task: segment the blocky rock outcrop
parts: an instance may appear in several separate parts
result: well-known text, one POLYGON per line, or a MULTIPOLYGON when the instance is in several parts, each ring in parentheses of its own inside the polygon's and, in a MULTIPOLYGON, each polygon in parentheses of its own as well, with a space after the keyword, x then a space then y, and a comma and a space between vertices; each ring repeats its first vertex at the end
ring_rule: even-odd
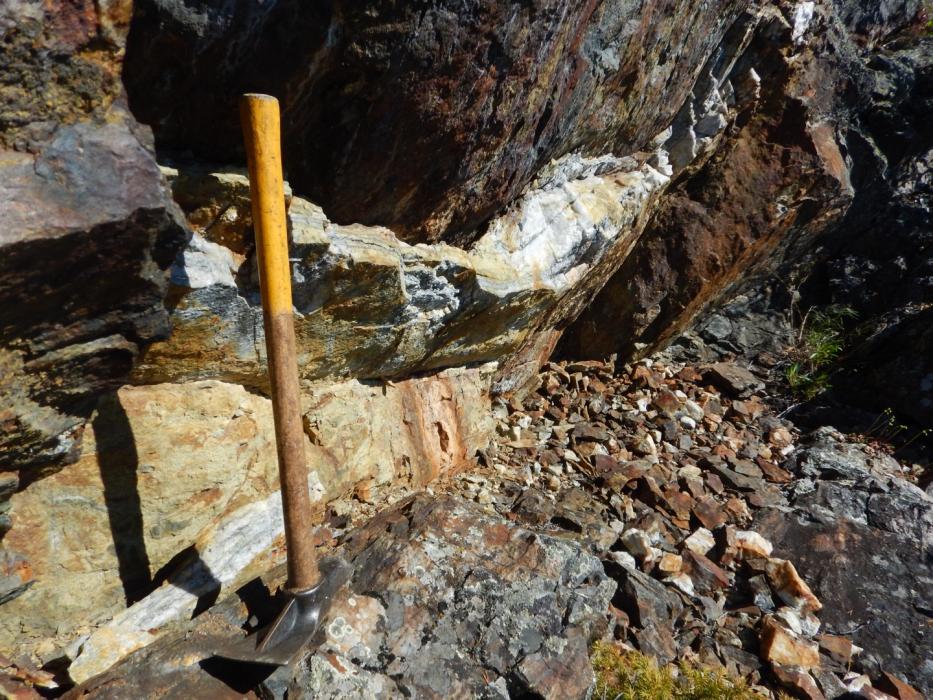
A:
POLYGON ((130 8, 127 4, 12 2, 0 9, 0 31, 5 45, 0 64, 0 208, 4 213, 0 238, 0 470, 47 466, 76 456, 83 424, 100 394, 125 382, 141 344, 168 335, 168 317, 163 305, 165 270, 185 238, 185 230, 156 164, 145 129, 138 126, 122 105, 120 59, 130 8))
POLYGON ((428 6, 355 0, 322 4, 293 1, 264 4, 238 3, 223 7, 182 0, 140 0, 134 16, 124 74, 134 115, 153 127, 160 147, 193 151, 201 157, 228 163, 241 144, 234 103, 242 91, 264 91, 283 100, 287 176, 297 191, 321 205, 332 221, 389 226, 409 242, 471 240, 477 228, 522 192, 544 164, 570 152, 626 155, 641 149, 668 126, 727 27, 747 2, 738 0, 706 2, 642 0, 632 3, 548 0, 497 3, 443 2, 428 6))

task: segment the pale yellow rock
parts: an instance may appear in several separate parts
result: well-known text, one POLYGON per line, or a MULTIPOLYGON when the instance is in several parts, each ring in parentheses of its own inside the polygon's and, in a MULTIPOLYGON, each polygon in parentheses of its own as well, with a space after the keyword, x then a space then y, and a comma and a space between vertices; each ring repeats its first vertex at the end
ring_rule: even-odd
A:
MULTIPOLYGON (((158 637, 149 631, 191 614, 199 595, 219 587, 227 589, 258 573, 253 564, 273 550, 281 560, 281 517, 270 401, 237 385, 207 381, 122 388, 115 399, 103 401, 88 431, 80 461, 14 495, 11 504, 12 529, 3 540, 4 547, 24 556, 36 582, 23 594, 5 604, 0 621, 0 654, 28 653, 51 640, 61 648, 74 640, 80 629, 104 623, 85 644, 76 672, 83 678, 103 670, 117 655, 158 637), (192 556, 176 561, 164 571, 171 581, 128 609, 125 591, 145 593, 153 575, 185 550, 192 556)), ((318 503, 352 491, 357 482, 376 487, 394 483, 421 485, 442 474, 468 467, 477 449, 486 446, 494 430, 488 395, 492 365, 469 369, 456 369, 390 384, 351 382, 305 386, 304 403, 312 499, 318 503)))
POLYGON ((277 487, 277 473, 269 403, 240 387, 216 382, 121 388, 118 400, 104 400, 86 433, 81 460, 50 477, 36 482, 11 498, 12 528, 3 541, 5 547, 26 557, 37 582, 23 595, 7 603, 0 619, 0 649, 9 654, 16 644, 26 647, 30 641, 60 634, 89 621, 87 614, 108 616, 127 603, 119 569, 135 574, 137 586, 142 586, 174 556, 193 542, 201 530, 225 511, 266 494, 277 487))
POLYGON ((683 565, 682 556, 670 553, 664 553, 660 558, 658 564, 659 570, 668 574, 678 574, 682 569, 683 565))
POLYGON ((701 527, 694 531, 690 536, 685 539, 683 543, 686 548, 698 554, 704 555, 712 549, 715 544, 715 539, 709 530, 701 527))
POLYGON ((773 545, 766 539, 757 532, 750 531, 739 530, 735 532, 735 545, 742 553, 765 558, 770 557, 773 550, 773 545))

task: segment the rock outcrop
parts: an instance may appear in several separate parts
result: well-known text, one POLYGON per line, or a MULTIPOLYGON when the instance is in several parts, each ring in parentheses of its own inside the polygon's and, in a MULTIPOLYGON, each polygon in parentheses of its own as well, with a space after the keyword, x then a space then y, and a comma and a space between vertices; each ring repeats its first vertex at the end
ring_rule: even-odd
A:
POLYGON ((797 477, 789 508, 764 509, 756 517, 755 527, 769 534, 778 556, 793 556, 802 575, 814 584, 814 592, 823 603, 821 615, 827 634, 844 634, 862 649, 860 665, 876 677, 884 669, 909 679, 927 694, 933 689, 933 665, 929 652, 933 644, 929 624, 931 612, 928 602, 933 598, 933 574, 928 566, 933 549, 933 499, 913 484, 903 481, 901 467, 891 457, 862 446, 849 444, 830 427, 813 433, 791 462, 797 477))
MULTIPOLYGON (((730 86, 752 70, 756 76, 756 100, 739 99, 733 126, 714 156, 702 167, 681 172, 632 253, 566 335, 563 351, 570 357, 604 357, 613 352, 632 357, 665 346, 707 308, 763 266, 773 266, 777 253, 799 237, 811 237, 839 218, 852 198, 850 176, 837 135, 829 87, 815 91, 815 83, 835 80, 827 71, 838 46, 825 33, 817 32, 816 18, 797 23, 790 5, 778 5, 754 27, 754 37, 730 73, 715 77, 712 87, 730 86), (627 330, 622 334, 602 321, 609 316, 627 330)), ((677 121, 696 120, 694 104, 688 102, 677 121)))
POLYGON ((841 399, 877 412, 888 407, 924 426, 929 424, 933 405, 929 307, 932 302, 930 152, 933 136, 928 115, 933 106, 931 37, 924 30, 921 3, 909 0, 886 5, 835 0, 828 3, 799 3, 757 30, 757 38, 740 62, 751 62, 761 79, 761 101, 741 111, 734 130, 704 167, 682 173, 652 218, 638 246, 565 336, 562 352, 572 358, 647 354, 689 331, 680 341, 693 357, 708 359, 728 352, 752 357, 763 351, 780 354, 793 344, 807 309, 834 305, 850 307, 858 314, 858 337, 833 383, 841 399))
MULTIPOLYGON (((45 661, 82 650, 96 662, 80 661, 75 673, 95 674, 131 650, 154 640, 160 626, 187 617, 205 601, 237 587, 282 556, 282 521, 270 401, 236 385, 207 381, 124 388, 99 404, 79 462, 11 497, 10 513, 14 526, 2 541, 8 564, 0 573, 3 614, 0 624, 0 650, 30 653, 45 661)), ((488 397, 492 367, 454 370, 381 387, 352 382, 305 388, 306 449, 312 469, 308 484, 322 519, 324 503, 364 485, 370 500, 382 489, 424 485, 441 475, 463 469, 489 441, 493 426, 488 397)))
MULTIPOLYGON (((881 383, 890 406, 929 423, 933 388, 930 345, 931 44, 919 21, 920 0, 791 2, 661 0, 497 3, 255 2, 13 0, 0 7, 0 208, 0 649, 83 681, 157 639, 156 655, 186 648, 173 634, 187 618, 281 560, 280 518, 252 228, 235 102, 242 91, 273 92, 282 102, 295 313, 312 491, 323 523, 326 505, 351 493, 370 509, 390 487, 419 487, 491 458, 493 396, 508 397, 512 417, 559 341, 564 355, 628 360, 678 339, 684 353, 706 359, 784 350, 799 310, 826 304, 850 304, 873 328, 847 360, 863 381, 838 386, 841 396, 874 402, 881 383)), ((638 415, 651 413, 651 427, 603 403, 582 406, 572 422, 567 404, 547 407, 573 448, 538 453, 527 422, 507 425, 509 445, 544 491, 523 495, 510 517, 536 516, 572 469, 622 492, 633 481, 641 503, 665 511, 672 535, 662 551, 648 521, 628 530, 612 559, 636 643, 663 658, 675 658, 675 639, 647 620, 679 621, 686 599, 721 599, 738 565, 709 552, 728 546, 772 557, 758 533, 726 527, 749 524, 746 502, 788 516, 776 550, 824 536, 903 546, 898 528, 930 537, 916 502, 878 500, 878 483, 831 501, 852 523, 826 525, 804 491, 787 496, 778 485, 792 478, 777 462, 793 448, 788 426, 773 418, 768 433, 741 438, 734 427, 762 416, 760 377, 732 364, 712 364, 696 377, 688 406, 649 365, 631 368, 638 415), (635 424, 639 434, 622 459, 609 459, 610 431, 635 424), (658 471, 672 454, 686 463, 658 471), (728 415, 711 389, 729 396, 728 415), (613 423, 588 420, 614 411, 613 423)), ((497 639, 484 639, 464 606, 445 618, 429 599, 524 587, 542 594, 555 581, 605 594, 600 574, 572 543, 535 541, 548 583, 527 576, 513 538, 527 531, 447 500, 450 509, 514 557, 475 581, 459 562, 443 559, 443 587, 420 579, 390 602, 371 593, 396 584, 374 568, 354 583, 368 613, 406 640, 389 654, 354 656, 332 630, 330 655, 315 655, 291 689, 300 695, 318 681, 346 691, 365 681, 391 692, 580 695, 589 684, 579 666, 595 612, 577 635, 571 598, 547 601, 572 617, 543 617, 547 631, 522 626, 530 610, 491 593, 480 617, 497 639), (445 657, 466 685, 453 687, 415 656, 435 644, 431 634, 479 651, 469 659, 445 657), (432 622, 422 639, 397 620, 399 599, 432 622), (499 641, 515 632, 541 637, 519 650, 499 641), (568 561, 589 573, 568 583, 568 561)), ((420 499, 404 533, 370 531, 360 556, 406 565, 433 552, 404 538, 422 526, 448 542, 452 525, 441 510, 420 499)), ((774 673, 799 690, 814 678, 784 666, 793 652, 813 662, 814 638, 760 607, 774 673)), ((546 518, 591 536, 589 550, 604 556, 620 534, 603 522, 606 508, 563 493, 546 518)), ((895 652, 914 659, 918 640, 877 644, 882 628, 864 634, 884 669, 895 652)), ((720 631, 725 666, 762 668, 734 635, 720 631)), ((757 571, 756 606, 779 578, 797 583, 788 568, 757 571)), ((847 605, 815 584, 830 618, 847 605)), ((918 565, 912 549, 894 569, 913 574, 918 565)), ((490 564, 467 536, 476 568, 490 564)), ((476 488, 477 502, 495 502, 488 488, 476 488)), ((600 390, 600 369, 584 385, 600 390)))
MULTIPOLYGON (((584 651, 594 636, 623 650, 635 647, 663 662, 674 660, 721 669, 765 697, 783 697, 782 690, 810 698, 885 697, 915 698, 928 689, 923 651, 927 647, 924 604, 931 582, 920 561, 929 539, 931 499, 909 481, 912 471, 881 451, 843 439, 829 428, 799 440, 795 426, 775 416, 758 387, 741 380, 742 371, 725 365, 709 368, 643 362, 620 373, 606 362, 551 363, 541 375, 539 389, 521 402, 496 402, 499 436, 484 453, 483 467, 434 482, 431 492, 403 500, 354 530, 334 516, 316 535, 322 544, 335 539, 355 574, 337 598, 316 648, 292 668, 258 670, 204 658, 218 642, 263 622, 274 608, 267 591, 283 581, 281 566, 189 621, 175 623, 155 642, 74 689, 68 697, 184 696, 226 697, 251 691, 262 697, 408 697, 585 698, 593 678, 584 651), (629 459, 652 433, 662 433, 657 453, 629 459), (721 390, 710 387, 711 376, 720 377, 721 390), (892 575, 876 571, 881 558, 892 575)), ((88 644, 70 671, 83 679, 91 661, 104 665, 88 644)))
MULTIPOLYGON (((573 542, 536 533, 461 499, 417 497, 389 510, 349 536, 341 550, 354 567, 353 580, 335 601, 320 648, 296 666, 256 678, 265 697, 301 698, 508 697, 585 698, 594 684, 587 656, 588 644, 606 630, 605 612, 616 585, 604 575, 600 561, 573 542)), ((253 611, 237 599, 229 600, 187 626, 187 630, 133 655, 104 675, 73 690, 73 697, 137 698, 142 691, 149 697, 226 697, 231 688, 216 676, 248 691, 250 680, 236 670, 198 662, 219 628, 229 636, 239 634, 238 628, 263 601, 245 596, 253 611)), ((281 581, 285 572, 281 568, 268 579, 281 581)))
MULTIPOLYGON (((485 234, 466 251, 444 244, 408 246, 386 228, 332 224, 318 207, 297 196, 289 198, 289 216, 300 373, 305 379, 390 378, 441 368, 501 360, 515 353, 544 323, 555 324, 559 305, 570 292, 584 285, 592 270, 616 251, 629 247, 637 234, 637 220, 669 179, 649 164, 631 159, 565 159, 541 175, 538 185, 491 222, 485 234)), ((232 173, 179 172, 170 174, 178 200, 187 203, 196 234, 170 270, 173 332, 168 340, 150 346, 132 378, 137 383, 214 378, 266 389, 262 316, 251 235, 242 225, 248 217, 248 187, 245 177, 232 173)))
POLYGON ((141 344, 167 336, 169 329, 164 303, 164 271, 185 239, 185 230, 154 159, 147 132, 126 111, 119 77, 123 44, 131 9, 128 3, 52 2, 44 4, 14 1, 0 7, 0 33, 5 47, 0 63, 0 204, 3 214, 0 255, 0 470, 33 469, 19 475, 24 482, 37 477, 37 470, 77 456, 82 428, 99 395, 125 382, 141 344))
POLYGON ((646 147, 669 123, 690 92, 700 68, 716 48, 723 33, 747 2, 738 0, 612 3, 545 1, 530 3, 441 2, 428 6, 351 1, 319 5, 294 0, 265 5, 242 3, 220 8, 182 0, 141 0, 134 15, 124 74, 134 115, 154 128, 160 147, 191 151, 215 162, 227 162, 241 149, 235 102, 241 92, 264 91, 283 100, 286 168, 295 190, 321 205, 334 222, 388 225, 408 242, 473 240, 478 227, 521 193, 544 164, 567 153, 627 155, 646 147))

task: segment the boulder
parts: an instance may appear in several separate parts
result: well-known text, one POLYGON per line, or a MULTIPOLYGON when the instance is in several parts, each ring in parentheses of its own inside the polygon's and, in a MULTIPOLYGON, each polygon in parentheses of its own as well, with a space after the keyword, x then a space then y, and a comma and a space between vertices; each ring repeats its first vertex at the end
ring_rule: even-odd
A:
POLYGON ((295 191, 319 203, 335 222, 389 226, 408 242, 473 240, 480 225, 518 196, 547 162, 573 152, 587 156, 640 151, 665 129, 690 92, 699 71, 747 0, 719 0, 698 6, 689 0, 567 4, 559 0, 495 4, 446 0, 427 7, 356 0, 319 5, 293 0, 266 5, 243 2, 214 7, 190 0, 142 0, 136 3, 124 74, 134 114, 154 128, 160 149, 193 152, 201 158, 227 163, 241 151, 235 99, 243 92, 262 91, 282 100, 286 166, 295 191))
POLYGON ((853 411, 852 430, 864 430, 878 412, 891 408, 923 429, 933 419, 933 340, 930 305, 931 196, 930 177, 933 125, 926 116, 933 107, 933 64, 921 1, 899 0, 882 4, 832 0, 798 16, 799 3, 778 5, 783 19, 758 36, 784 37, 777 42, 755 40, 744 57, 760 77, 761 108, 744 113, 739 128, 717 150, 718 156, 700 169, 687 169, 653 217, 640 243, 588 309, 566 333, 559 351, 570 357, 640 356, 673 342, 681 356, 708 361, 736 354, 753 359, 763 352, 778 355, 799 342, 800 324, 808 309, 837 305, 855 310, 860 336, 834 365, 831 397, 838 406, 857 405, 875 413, 866 420, 853 411), (789 175, 798 195, 762 196, 768 191, 789 175), (780 143, 781 157, 766 154, 780 143), (769 169, 788 156, 777 173, 769 169))
MULTIPOLYGON (((668 147, 678 179, 652 217, 634 250, 564 336, 559 352, 568 357, 642 356, 673 341, 706 309, 715 307, 733 288, 754 276, 757 267, 773 265, 782 250, 798 237, 815 235, 843 213, 853 196, 849 173, 840 150, 841 144, 824 112, 829 90, 813 88, 816 82, 836 80, 824 74, 835 59, 834 37, 816 29, 816 22, 795 41, 793 15, 795 4, 780 2, 739 17, 722 43, 734 45, 730 60, 711 59, 693 93, 676 118, 668 147), (716 147, 716 155, 700 167, 685 168, 677 154, 695 152, 708 122, 714 119, 734 124, 716 147), (601 321, 612 317, 612 325, 601 321)), ((723 317, 721 335, 745 329, 723 317)), ((779 346, 791 336, 787 331, 767 338, 779 346)), ((764 286, 761 276, 754 277, 757 290, 764 286)))

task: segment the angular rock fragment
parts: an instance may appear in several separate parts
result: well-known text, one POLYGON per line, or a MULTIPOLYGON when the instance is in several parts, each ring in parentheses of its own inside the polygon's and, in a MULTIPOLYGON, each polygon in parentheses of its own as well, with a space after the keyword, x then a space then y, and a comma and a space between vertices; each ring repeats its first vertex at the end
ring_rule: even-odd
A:
POLYGON ((815 668, 820 666, 819 650, 817 644, 798 638, 775 620, 772 616, 768 615, 762 621, 760 635, 760 654, 762 659, 771 663, 776 666, 799 667, 803 669, 815 668))
POLYGON ((779 483, 787 483, 792 479, 792 475, 769 460, 760 458, 756 458, 756 462, 768 481, 779 483))
POLYGON ((826 668, 821 668, 817 669, 811 669, 809 673, 816 681, 821 691, 827 698, 832 699, 842 697, 848 692, 846 687, 836 673, 826 668))
POLYGON ((753 556, 766 558, 770 556, 773 550, 773 545, 758 533, 753 531, 739 530, 735 532, 735 544, 738 549, 743 552, 749 553, 753 556))
POLYGON ((802 612, 794 607, 786 606, 780 606, 774 614, 774 618, 790 630, 795 634, 809 639, 815 637, 818 633, 821 626, 821 621, 816 616, 809 612, 802 612))
POLYGON ((764 383, 749 371, 737 364, 721 362, 712 365, 703 373, 703 379, 730 395, 736 397, 745 397, 764 388, 764 383))
POLYGON ((810 674, 806 671, 800 668, 777 665, 772 665, 772 671, 781 684, 792 691, 796 697, 804 698, 806 700, 827 700, 810 674))
POLYGON ((517 676, 521 684, 537 697, 547 700, 562 700, 566 698, 583 697, 595 681, 589 661, 587 642, 579 635, 572 635, 560 650, 551 650, 546 648, 525 657, 518 665, 517 676))
POLYGON ((749 586, 753 595, 753 602, 758 608, 764 612, 772 612, 776 608, 771 594, 771 590, 764 575, 757 575, 748 579, 749 586))
POLYGON ((769 580, 777 595, 787 604, 805 611, 819 611, 822 607, 822 603, 818 600, 804 580, 799 576, 794 565, 790 561, 778 559, 770 559, 766 571, 769 580))
POLYGON ((731 581, 730 576, 718 566, 703 555, 685 548, 683 555, 683 562, 684 572, 691 577, 697 589, 708 592, 729 587, 731 581))
POLYGON ((665 621, 670 622, 681 613, 683 606, 677 597, 668 592, 664 585, 642 572, 631 569, 625 569, 620 574, 620 585, 614 604, 628 614, 633 624, 643 628, 653 626, 662 626, 665 621))
POLYGON ((660 558, 657 565, 659 570, 663 573, 673 575, 679 573, 683 567, 683 559, 681 556, 665 552, 660 558))
POLYGON ((699 528, 683 541, 685 549, 701 555, 708 553, 716 544, 715 539, 710 531, 704 528, 699 528))
POLYGON ((877 688, 900 700, 923 700, 922 694, 914 688, 896 676, 883 671, 877 683, 877 688))
POLYGON ((697 500, 692 510, 692 512, 705 529, 711 531, 727 522, 728 519, 721 504, 715 499, 710 497, 706 497, 697 500))
POLYGON ((843 666, 847 667, 852 659, 853 653, 853 644, 848 638, 836 635, 822 634, 817 639, 820 649, 827 654, 835 661, 843 666))
POLYGON ((624 532, 620 539, 630 554, 642 560, 653 558, 653 553, 650 539, 646 533, 640 530, 633 528, 624 532))

